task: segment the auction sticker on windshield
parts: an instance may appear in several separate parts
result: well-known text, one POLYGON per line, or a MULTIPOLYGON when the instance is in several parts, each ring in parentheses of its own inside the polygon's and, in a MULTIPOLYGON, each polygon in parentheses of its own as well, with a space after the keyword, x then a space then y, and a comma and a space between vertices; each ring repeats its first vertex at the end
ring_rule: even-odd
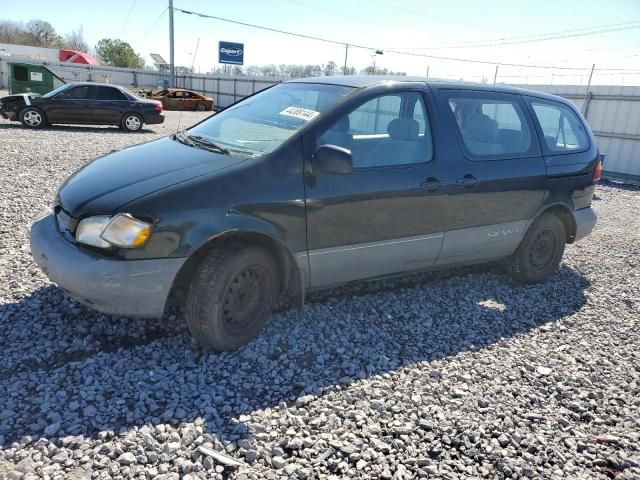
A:
POLYGON ((295 107, 291 106, 280 112, 280 115, 290 116, 292 117, 299 118, 303 120, 307 121, 311 120, 319 114, 320 112, 309 109, 299 107, 295 107))

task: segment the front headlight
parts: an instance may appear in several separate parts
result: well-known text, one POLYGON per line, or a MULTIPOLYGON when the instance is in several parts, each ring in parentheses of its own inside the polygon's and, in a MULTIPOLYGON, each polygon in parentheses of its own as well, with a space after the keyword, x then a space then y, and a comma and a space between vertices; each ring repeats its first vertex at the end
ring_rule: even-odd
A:
POLYGON ((138 220, 127 214, 119 213, 109 223, 101 235, 102 239, 117 247, 128 248, 135 248, 143 246, 151 235, 151 225, 145 222, 138 220))
POLYGON ((112 246, 123 248, 135 248, 143 246, 151 235, 151 225, 145 222, 136 219, 128 214, 120 213, 113 217, 105 216, 95 216, 82 220, 78 225, 76 232, 76 240, 81 243, 94 246, 101 248, 108 248, 112 246))
POLYGON ((106 241, 101 238, 102 232, 111 220, 111 216, 94 216, 81 220, 78 225, 76 231, 76 240, 77 242, 101 248, 109 248, 111 245, 106 241))

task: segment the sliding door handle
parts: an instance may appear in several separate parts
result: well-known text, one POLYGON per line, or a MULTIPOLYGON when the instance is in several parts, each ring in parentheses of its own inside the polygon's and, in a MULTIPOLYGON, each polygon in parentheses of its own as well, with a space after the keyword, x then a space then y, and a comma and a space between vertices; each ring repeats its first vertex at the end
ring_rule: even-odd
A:
POLYGON ((467 174, 461 179, 456 180, 456 184, 468 189, 475 187, 479 182, 473 175, 467 174))
POLYGON ((425 188, 427 192, 432 193, 437 191, 444 185, 437 178, 433 177, 428 177, 421 185, 421 187, 425 188))

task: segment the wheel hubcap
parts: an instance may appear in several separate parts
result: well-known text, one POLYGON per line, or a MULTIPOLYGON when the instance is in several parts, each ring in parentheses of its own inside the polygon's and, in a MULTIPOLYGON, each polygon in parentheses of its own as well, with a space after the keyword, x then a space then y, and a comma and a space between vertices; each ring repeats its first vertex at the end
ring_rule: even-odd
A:
POLYGON ((549 229, 544 229, 538 233, 531 244, 529 256, 530 260, 530 264, 533 269, 539 271, 546 269, 550 264, 553 261, 556 249, 557 241, 556 237, 553 231, 549 229))
POLYGON ((128 129, 132 130, 136 130, 139 129, 141 124, 139 119, 134 116, 130 116, 126 118, 125 123, 128 129))
POLYGON ((251 266, 239 272, 233 279, 229 285, 223 297, 223 317, 225 324, 230 331, 234 333, 239 333, 249 326, 263 307, 266 300, 268 275, 264 269, 258 266, 251 266))
POLYGON ((41 115, 37 112, 33 111, 29 111, 24 114, 24 121, 30 126, 39 126, 42 121, 42 119, 41 115))

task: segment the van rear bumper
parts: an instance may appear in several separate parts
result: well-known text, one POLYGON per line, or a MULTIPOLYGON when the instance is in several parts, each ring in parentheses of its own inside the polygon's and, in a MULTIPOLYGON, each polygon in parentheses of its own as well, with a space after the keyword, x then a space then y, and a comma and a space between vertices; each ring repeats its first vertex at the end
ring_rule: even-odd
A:
POLYGON ((583 209, 575 210, 573 213, 576 226, 575 236, 572 242, 576 242, 582 239, 591 233, 597 221, 597 217, 592 207, 588 207, 583 209))

